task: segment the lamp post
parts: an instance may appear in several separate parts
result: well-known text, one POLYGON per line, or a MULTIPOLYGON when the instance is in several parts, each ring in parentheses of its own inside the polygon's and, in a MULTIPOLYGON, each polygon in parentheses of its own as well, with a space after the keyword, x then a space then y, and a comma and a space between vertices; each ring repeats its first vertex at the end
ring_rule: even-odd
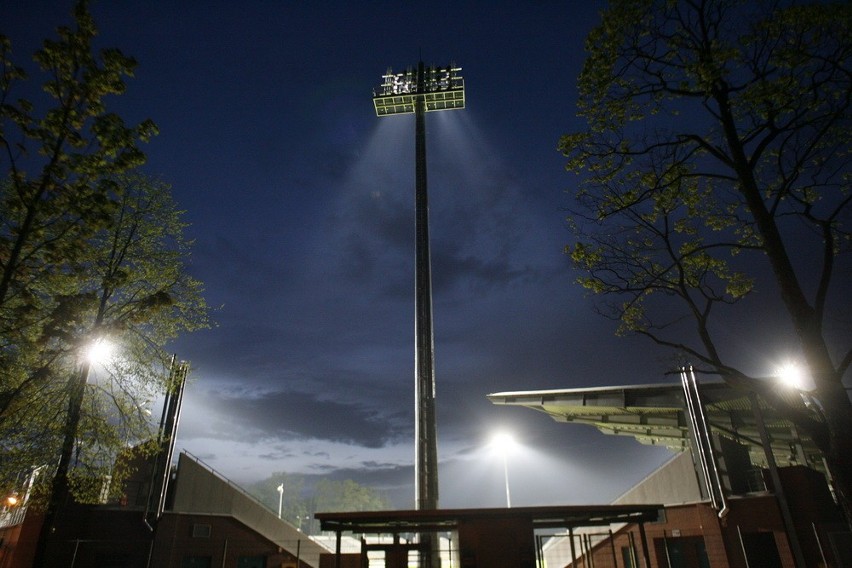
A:
POLYGON ((416 484, 416 509, 436 509, 438 505, 437 435, 435 416, 434 337, 432 321, 431 265, 429 243, 425 125, 425 112, 460 109, 465 107, 464 81, 458 72, 462 69, 452 65, 443 68, 425 67, 421 60, 416 70, 410 68, 404 73, 393 73, 390 68, 383 76, 383 83, 374 91, 373 102, 378 117, 415 113, 415 261, 415 428, 416 450, 415 470, 416 484))
POLYGON ((793 555, 796 568, 804 568, 807 564, 804 558, 794 520, 778 470, 770 440, 766 427, 759 397, 756 392, 750 391, 749 397, 767 464, 767 468, 773 485, 775 497, 777 501, 791 550, 793 555))
POLYGON ((111 344, 102 338, 98 338, 85 347, 78 372, 71 377, 68 382, 69 397, 67 414, 63 430, 63 440, 59 459, 36 548, 33 566, 39 568, 46 565, 46 543, 53 531, 57 513, 60 506, 69 493, 69 473, 80 420, 84 395, 92 365, 105 360, 111 352, 111 344))
POLYGON ((508 468, 508 453, 514 445, 514 441, 511 435, 502 432, 495 437, 495 444, 499 452, 500 452, 503 465, 506 499, 507 508, 511 508, 511 503, 510 488, 508 468))
POLYGON ((279 494, 278 513, 278 518, 281 519, 282 515, 282 511, 283 493, 284 489, 283 482, 277 486, 277 490, 279 494))

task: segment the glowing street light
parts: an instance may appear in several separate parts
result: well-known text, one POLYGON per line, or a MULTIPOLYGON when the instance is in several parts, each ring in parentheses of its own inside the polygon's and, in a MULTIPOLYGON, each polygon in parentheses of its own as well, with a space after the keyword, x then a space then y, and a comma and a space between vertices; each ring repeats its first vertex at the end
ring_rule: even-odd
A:
POLYGON ((781 382, 798 390, 803 390, 807 385, 807 379, 805 371, 799 364, 794 361, 786 361, 777 368, 774 374, 781 382))
POLYGON ((81 417, 85 391, 92 365, 103 363, 108 359, 107 355, 112 350, 107 348, 110 343, 101 337, 82 348, 80 366, 76 373, 69 379, 69 396, 67 412, 63 429, 63 439, 59 459, 50 491, 50 495, 35 551, 34 566, 43 566, 46 543, 53 532, 58 509, 69 492, 69 472, 81 417))
POLYGON ((281 519, 282 515, 282 509, 283 493, 284 489, 283 482, 277 486, 277 490, 279 494, 278 513, 278 518, 281 519))
POLYGON ((104 338, 98 338, 92 342, 84 350, 84 361, 89 363, 89 365, 103 363, 111 359, 114 349, 113 343, 104 338))
POLYGON ((494 439, 493 443, 496 449, 500 452, 503 464, 504 474, 505 488, 507 508, 511 508, 510 486, 509 482, 508 465, 508 455, 515 446, 515 442, 512 436, 507 433, 499 433, 494 439))
MULTIPOLYGON (((783 485, 781 481, 770 438, 766 430, 766 425, 757 393, 753 391, 749 394, 756 424, 766 460, 769 474, 780 511, 796 566, 801 567, 807 565, 803 553, 790 506, 783 485)), ((795 361, 787 360, 775 369, 774 378, 797 391, 806 405, 813 410, 819 411, 808 393, 804 392, 808 382, 805 370, 795 361)))

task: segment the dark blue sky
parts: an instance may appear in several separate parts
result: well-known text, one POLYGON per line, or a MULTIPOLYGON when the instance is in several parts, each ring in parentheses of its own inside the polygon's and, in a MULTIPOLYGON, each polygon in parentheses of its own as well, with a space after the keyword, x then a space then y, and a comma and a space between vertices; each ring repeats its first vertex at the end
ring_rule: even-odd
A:
MULTIPOLYGON (((102 46, 117 47, 140 62, 127 94, 112 103, 130 122, 152 117, 162 132, 146 149, 149 159, 144 171, 170 182, 196 241, 191 269, 204 283, 219 326, 180 340, 173 349, 194 366, 177 443, 235 481, 255 481, 275 471, 348 477, 387 491, 398 507, 413 507, 414 132, 412 116, 375 118, 370 95, 389 65, 400 71, 422 58, 426 64, 462 66, 468 108, 427 116, 433 271, 441 506, 500 506, 505 498, 501 463, 486 447, 496 428, 511 429, 524 447, 510 467, 513 505, 609 502, 667 458, 666 452, 576 426, 562 425, 532 411, 494 407, 484 397, 489 392, 661 382, 669 364, 647 343, 613 336, 614 324, 597 316, 561 250, 570 239, 564 217, 573 181, 555 147, 560 134, 582 127, 575 117, 576 80, 584 57, 583 42, 603 2, 401 2, 173 1, 93 2, 102 46)), ((11 38, 22 62, 57 25, 70 22, 71 1, 1 0, 0 27, 11 38)))

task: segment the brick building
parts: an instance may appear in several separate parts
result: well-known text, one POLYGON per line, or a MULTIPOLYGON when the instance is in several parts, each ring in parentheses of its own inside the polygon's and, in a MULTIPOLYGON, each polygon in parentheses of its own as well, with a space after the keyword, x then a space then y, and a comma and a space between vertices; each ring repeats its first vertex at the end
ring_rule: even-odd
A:
MULTIPOLYGON (((210 567, 247 568, 318 568, 320 555, 328 551, 235 485, 190 455, 181 453, 176 470, 171 474, 164 510, 153 516, 149 502, 153 466, 142 468, 127 485, 128 490, 122 499, 99 505, 81 505, 69 502, 61 510, 53 536, 48 543, 47 556, 50 566, 84 568, 206 568, 210 567)), ((0 520, 0 547, 0 568, 30 568, 42 520, 40 515, 18 509, 0 520)))
MULTIPOLYGON (((697 384, 693 376, 684 376, 681 385, 675 384, 494 393, 488 396, 494 404, 521 406, 542 412, 560 422, 591 425, 605 434, 631 436, 641 443, 667 447, 675 453, 670 461, 618 498, 613 504, 664 503, 664 511, 659 522, 647 524, 644 530, 649 543, 650 566, 671 568, 840 567, 852 566, 852 535, 831 495, 822 458, 815 445, 752 393, 736 390, 723 383, 697 384)), ((607 527, 586 527, 550 537, 542 548, 547 567, 630 568, 644 566, 639 551, 636 526, 626 524, 607 527)), ((791 390, 790 397, 800 397, 802 408, 809 408, 804 394, 791 390)))

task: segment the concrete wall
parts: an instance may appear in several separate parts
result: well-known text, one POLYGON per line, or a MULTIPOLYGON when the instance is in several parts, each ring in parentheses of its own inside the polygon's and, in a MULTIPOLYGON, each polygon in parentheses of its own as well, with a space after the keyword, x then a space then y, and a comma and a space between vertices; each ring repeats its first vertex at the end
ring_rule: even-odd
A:
POLYGON ((294 554, 298 546, 301 561, 315 567, 319 566, 320 553, 330 552, 317 544, 291 524, 278 519, 277 515, 243 491, 186 454, 180 454, 178 473, 171 512, 183 514, 197 514, 228 515, 241 522, 267 539, 294 554))
POLYGON ((702 500, 700 488, 689 452, 681 452, 675 456, 668 462, 615 500, 612 504, 646 504, 663 503, 667 505, 696 502, 702 500))

